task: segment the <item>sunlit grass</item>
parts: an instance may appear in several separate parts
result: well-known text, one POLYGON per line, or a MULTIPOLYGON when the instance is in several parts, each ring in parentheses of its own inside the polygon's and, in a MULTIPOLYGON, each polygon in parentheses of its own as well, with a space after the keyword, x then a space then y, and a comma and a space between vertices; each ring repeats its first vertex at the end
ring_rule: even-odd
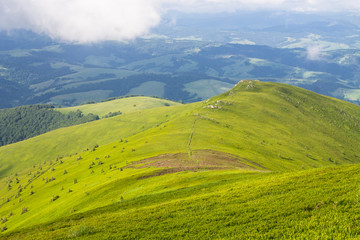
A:
POLYGON ((170 238, 193 239, 239 239, 268 238, 299 239, 340 239, 356 237, 360 229, 357 225, 359 165, 339 166, 359 162, 359 133, 360 111, 358 106, 338 100, 318 95, 302 89, 281 84, 244 81, 228 92, 203 102, 177 106, 148 109, 81 125, 57 130, 26 141, 0 148, 2 178, 0 182, 0 218, 7 219, 0 226, 5 237, 36 239, 87 238, 91 239, 112 238, 121 239, 141 238, 164 239, 170 238), (230 165, 213 170, 197 164, 194 155, 198 150, 212 150, 215 161, 222 162, 223 158, 217 158, 216 151, 248 166, 243 168, 230 165), (182 154, 178 160, 188 162, 189 169, 177 169, 174 173, 160 174, 165 169, 174 168, 166 154, 182 154), (163 164, 156 168, 151 164, 141 168, 134 164, 138 161, 159 156, 166 156, 157 160, 163 164))

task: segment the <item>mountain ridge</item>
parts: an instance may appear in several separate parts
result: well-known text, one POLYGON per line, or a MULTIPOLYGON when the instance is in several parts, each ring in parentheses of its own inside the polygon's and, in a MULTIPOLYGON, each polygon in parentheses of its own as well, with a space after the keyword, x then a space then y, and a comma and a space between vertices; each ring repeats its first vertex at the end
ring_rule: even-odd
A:
MULTIPOLYGON (((20 230, 25 227, 32 228, 34 224, 60 221, 77 216, 90 216, 92 211, 97 212, 114 207, 129 204, 134 201, 140 204, 156 195, 168 197, 170 205, 184 199, 171 197, 173 192, 188 194, 192 186, 199 190, 222 183, 226 183, 227 176, 232 176, 234 182, 225 188, 229 189, 252 179, 263 179, 263 186, 269 184, 280 176, 294 176, 316 172, 339 171, 356 168, 357 165, 340 167, 335 166, 359 163, 360 159, 356 154, 359 150, 360 133, 357 126, 360 119, 360 107, 343 101, 319 95, 303 89, 283 84, 248 80, 240 82, 227 92, 204 101, 196 103, 143 110, 68 128, 59 129, 25 141, 0 148, 0 153, 2 177, 0 181, 0 195, 5 196, 0 208, 0 216, 8 216, 2 226, 6 225, 10 234, 20 230), (6 165, 11 166, 18 163, 17 168, 7 169, 6 165)), ((92 225, 86 217, 82 221, 93 228, 100 229, 97 225, 92 225)), ((308 202, 303 208, 317 206, 308 202)), ((104 230, 98 230, 100 234, 106 234, 104 230)), ((88 231, 84 236, 92 236, 88 231)), ((301 191, 307 191, 304 185, 301 191)), ((198 196, 205 197, 205 192, 198 196)), ((194 195, 187 195, 192 200, 194 195)), ((287 182, 284 187, 291 183, 287 182)))

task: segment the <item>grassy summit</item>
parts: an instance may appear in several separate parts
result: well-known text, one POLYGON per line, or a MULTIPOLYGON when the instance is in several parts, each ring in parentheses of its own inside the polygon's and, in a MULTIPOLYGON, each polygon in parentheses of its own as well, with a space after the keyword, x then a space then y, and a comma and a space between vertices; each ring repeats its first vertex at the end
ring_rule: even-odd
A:
POLYGON ((356 105, 312 93, 303 89, 282 84, 253 81, 242 81, 228 92, 198 103, 144 110, 67 128, 59 129, 26 141, 0 148, 1 169, 0 194, 3 198, 0 208, 0 218, 7 218, 0 225, 4 230, 4 237, 27 237, 32 239, 57 238, 99 238, 103 237, 126 238, 235 238, 242 235, 246 238, 291 237, 310 238, 328 236, 335 238, 355 236, 357 229, 352 221, 344 223, 350 216, 348 209, 356 210, 356 186, 350 183, 359 180, 356 174, 357 165, 341 167, 326 167, 359 162, 359 133, 360 108, 356 105), (334 224, 345 224, 347 228, 341 231, 325 221, 330 221, 334 224))

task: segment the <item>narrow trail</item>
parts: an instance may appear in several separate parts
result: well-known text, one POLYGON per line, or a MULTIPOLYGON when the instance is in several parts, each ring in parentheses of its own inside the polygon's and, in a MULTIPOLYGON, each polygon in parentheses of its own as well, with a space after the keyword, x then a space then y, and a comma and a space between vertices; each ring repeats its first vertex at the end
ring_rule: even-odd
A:
MULTIPOLYGON (((193 137, 195 130, 195 126, 198 119, 198 118, 197 116, 194 120, 192 130, 190 135, 189 142, 187 148, 189 159, 190 160, 192 161, 193 160, 192 156, 192 152, 191 145, 193 137)), ((199 163, 197 160, 197 165, 199 165, 199 163)))

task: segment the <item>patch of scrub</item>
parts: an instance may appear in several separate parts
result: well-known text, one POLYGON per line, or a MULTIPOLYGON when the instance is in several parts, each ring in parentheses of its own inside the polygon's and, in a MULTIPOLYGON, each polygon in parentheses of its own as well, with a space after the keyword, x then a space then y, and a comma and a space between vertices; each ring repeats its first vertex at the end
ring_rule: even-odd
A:
POLYGON ((135 88, 133 88, 127 93, 130 95, 134 94, 135 95, 139 95, 154 96, 163 97, 164 95, 164 89, 166 84, 161 82, 155 81, 149 81, 144 83, 143 83, 139 86, 135 88))
POLYGON ((202 79, 204 80, 200 80, 185 84, 185 89, 183 90, 187 91, 192 94, 196 94, 199 97, 203 99, 207 99, 214 96, 225 92, 229 90, 233 87, 233 84, 222 82, 217 80, 207 79, 202 79))
POLYGON ((137 168, 135 169, 153 167, 157 168, 161 168, 161 170, 155 173, 141 177, 142 179, 145 178, 153 177, 176 172, 187 171, 212 170, 237 169, 242 169, 256 171, 260 169, 263 171, 266 169, 262 166, 257 164, 244 158, 237 157, 237 156, 217 151, 206 149, 200 149, 192 152, 191 158, 190 159, 188 153, 164 154, 134 162, 127 166, 126 168, 137 168))

